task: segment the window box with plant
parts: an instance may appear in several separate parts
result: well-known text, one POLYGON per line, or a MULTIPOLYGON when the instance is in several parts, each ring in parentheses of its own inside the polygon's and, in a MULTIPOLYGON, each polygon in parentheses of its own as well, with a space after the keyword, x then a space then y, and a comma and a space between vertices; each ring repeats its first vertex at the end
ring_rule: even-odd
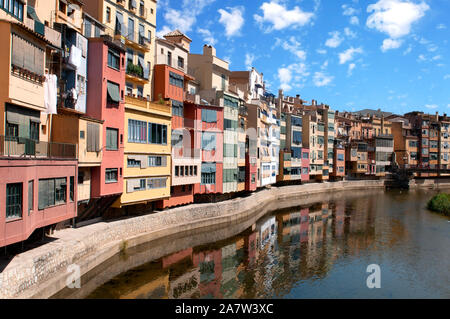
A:
POLYGON ((140 66, 129 62, 127 65, 127 74, 138 77, 143 78, 143 70, 140 66))

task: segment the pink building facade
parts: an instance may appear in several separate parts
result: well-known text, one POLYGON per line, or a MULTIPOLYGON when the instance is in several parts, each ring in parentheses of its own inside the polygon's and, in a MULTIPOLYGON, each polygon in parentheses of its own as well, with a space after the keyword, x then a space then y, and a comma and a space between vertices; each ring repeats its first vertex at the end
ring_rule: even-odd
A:
POLYGON ((123 183, 124 135, 124 113, 125 67, 125 52, 123 48, 112 42, 104 38, 89 38, 88 61, 95 61, 95 63, 88 63, 88 80, 87 115, 99 120, 104 121, 103 126, 103 157, 101 166, 93 169, 92 174, 92 182, 91 197, 96 198, 114 195, 120 195, 123 190, 123 183))

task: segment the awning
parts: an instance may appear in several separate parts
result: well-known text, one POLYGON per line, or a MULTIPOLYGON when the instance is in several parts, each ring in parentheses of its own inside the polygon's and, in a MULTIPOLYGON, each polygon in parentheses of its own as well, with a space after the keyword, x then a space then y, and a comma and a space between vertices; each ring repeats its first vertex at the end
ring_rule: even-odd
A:
POLYGON ((112 102, 119 103, 120 101, 120 97, 119 86, 116 84, 109 82, 107 84, 107 90, 108 96, 112 102))
POLYGON ((215 173, 216 171, 216 164, 214 163, 208 163, 206 164, 202 164, 201 168, 201 172, 204 173, 215 173))
POLYGON ((27 15, 34 20, 40 23, 41 23, 41 22, 38 17, 35 11, 34 7, 33 7, 29 5, 27 7, 27 15))

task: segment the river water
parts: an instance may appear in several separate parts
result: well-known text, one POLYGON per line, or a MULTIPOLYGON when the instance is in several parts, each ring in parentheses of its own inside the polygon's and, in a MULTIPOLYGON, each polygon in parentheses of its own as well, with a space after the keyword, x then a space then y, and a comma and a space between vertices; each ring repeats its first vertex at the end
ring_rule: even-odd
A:
MULTIPOLYGON (((261 219, 243 231, 226 239, 186 248, 154 260, 144 261, 158 254, 150 250, 159 245, 168 246, 163 243, 154 243, 150 246, 118 256, 100 269, 82 277, 82 288, 75 293, 67 289, 53 297, 58 298, 86 297, 91 298, 450 298, 450 219, 426 210, 426 202, 437 192, 429 190, 415 191, 377 191, 358 193, 344 193, 316 202, 303 205, 301 199, 296 207, 268 213, 261 219), (370 264, 378 264, 380 288, 368 288, 366 280, 372 274, 366 271, 370 264), (122 264, 124 272, 112 275, 117 264, 122 264)), ((183 241, 183 237, 170 242, 183 241)))

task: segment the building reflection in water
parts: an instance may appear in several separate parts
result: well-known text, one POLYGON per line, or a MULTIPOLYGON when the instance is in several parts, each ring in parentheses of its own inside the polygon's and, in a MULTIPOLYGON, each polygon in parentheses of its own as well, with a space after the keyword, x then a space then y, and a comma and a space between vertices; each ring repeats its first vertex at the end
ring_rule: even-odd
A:
POLYGON ((373 247, 375 239, 375 225, 374 220, 376 212, 365 200, 343 199, 327 203, 320 203, 279 212, 265 218, 243 233, 227 240, 203 246, 186 249, 129 271, 116 277, 90 294, 87 298, 262 298, 281 297, 288 293, 294 285, 300 285, 305 280, 315 280, 325 277, 336 261, 344 254, 358 255, 363 250, 373 247))

